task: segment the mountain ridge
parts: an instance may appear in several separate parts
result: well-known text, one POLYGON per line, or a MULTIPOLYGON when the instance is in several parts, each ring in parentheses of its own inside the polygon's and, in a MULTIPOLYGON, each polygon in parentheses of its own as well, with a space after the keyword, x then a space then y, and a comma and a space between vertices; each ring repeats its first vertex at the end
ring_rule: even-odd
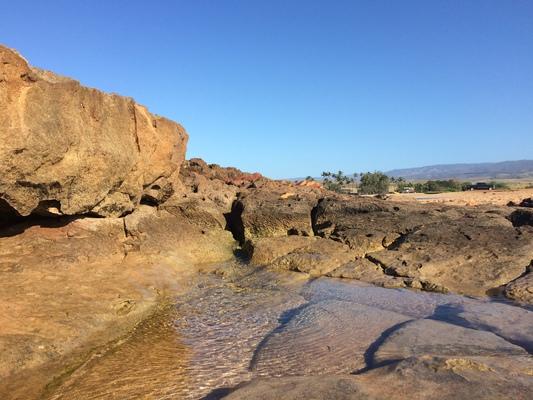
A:
POLYGON ((472 179, 476 178, 495 179, 514 179, 533 178, 533 160, 515 160, 511 161, 475 163, 439 164, 410 168, 396 169, 385 172, 389 177, 402 177, 406 179, 472 179))

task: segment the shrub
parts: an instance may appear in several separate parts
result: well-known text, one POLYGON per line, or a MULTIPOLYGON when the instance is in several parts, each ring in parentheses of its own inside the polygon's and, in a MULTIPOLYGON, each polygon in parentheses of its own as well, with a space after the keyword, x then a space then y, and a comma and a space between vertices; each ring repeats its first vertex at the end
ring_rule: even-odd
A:
POLYGON ((369 172, 362 174, 360 178, 359 193, 366 194, 383 194, 388 193, 389 189, 390 181, 389 177, 381 172, 378 171, 374 172, 369 172))

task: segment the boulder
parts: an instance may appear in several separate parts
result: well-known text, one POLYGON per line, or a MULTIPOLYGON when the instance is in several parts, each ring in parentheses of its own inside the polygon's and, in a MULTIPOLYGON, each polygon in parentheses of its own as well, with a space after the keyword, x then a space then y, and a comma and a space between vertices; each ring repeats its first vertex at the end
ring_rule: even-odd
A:
POLYGON ((0 45, 0 156, 0 219, 33 214, 48 215, 70 215, 89 214, 107 217, 121 216, 134 210, 145 197, 148 202, 161 203, 171 195, 184 157, 188 135, 180 125, 164 118, 150 114, 147 109, 128 98, 84 87, 79 82, 31 67, 18 53, 0 45))
POLYGON ((525 208, 515 209, 509 216, 509 219, 515 227, 525 226, 526 225, 533 226, 533 209, 525 208))
POLYGON ((292 235, 313 236, 313 230, 311 222, 311 212, 317 201, 317 195, 312 189, 306 188, 299 190, 295 187, 284 187, 280 188, 269 186, 258 188, 251 188, 247 191, 240 193, 232 208, 231 219, 234 233, 241 243, 249 239, 264 237, 276 237, 292 235), (287 189, 295 190, 287 193, 287 189))

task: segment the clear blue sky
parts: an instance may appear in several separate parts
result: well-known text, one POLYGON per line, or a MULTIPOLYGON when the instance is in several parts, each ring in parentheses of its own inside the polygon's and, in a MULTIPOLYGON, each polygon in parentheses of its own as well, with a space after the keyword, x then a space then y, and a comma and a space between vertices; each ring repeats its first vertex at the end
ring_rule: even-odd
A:
POLYGON ((533 0, 314 1, 267 0, 111 1, 11 1, 1 0, 0 43, 16 48, 33 64, 80 80, 83 84, 133 97, 152 111, 182 123, 191 135, 188 156, 277 177, 319 175, 322 170, 364 171, 442 163, 492 161, 533 158, 533 0))

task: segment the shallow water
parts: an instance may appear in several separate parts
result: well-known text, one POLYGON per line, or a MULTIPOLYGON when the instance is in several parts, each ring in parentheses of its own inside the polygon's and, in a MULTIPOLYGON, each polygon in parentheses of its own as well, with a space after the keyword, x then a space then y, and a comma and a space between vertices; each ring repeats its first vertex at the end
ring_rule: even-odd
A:
POLYGON ((181 296, 172 308, 141 325, 128 340, 99 357, 94 357, 62 382, 47 398, 54 399, 187 399, 218 398, 228 388, 258 376, 273 376, 357 372, 371 367, 373 353, 389 332, 407 322, 418 319, 434 319, 473 329, 488 331, 531 352, 533 348, 533 312, 512 305, 454 295, 437 294, 398 289, 384 289, 354 281, 324 278, 305 280, 304 275, 295 273, 276 273, 263 270, 253 270, 246 266, 234 265, 222 276, 214 274, 201 275, 185 296, 181 296))

